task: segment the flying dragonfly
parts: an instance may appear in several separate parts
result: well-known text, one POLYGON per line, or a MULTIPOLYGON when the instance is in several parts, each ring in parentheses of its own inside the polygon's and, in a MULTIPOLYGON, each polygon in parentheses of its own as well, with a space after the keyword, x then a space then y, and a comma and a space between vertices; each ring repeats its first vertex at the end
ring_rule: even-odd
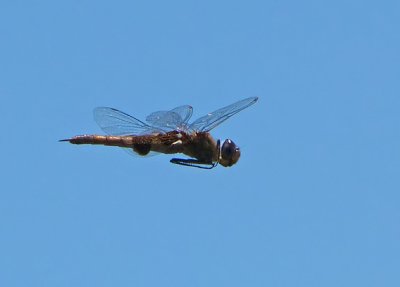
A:
POLYGON ((180 106, 168 111, 159 111, 151 113, 144 122, 116 109, 107 107, 99 107, 94 109, 94 119, 100 127, 107 135, 79 135, 71 138, 60 140, 69 142, 73 144, 89 144, 121 147, 131 153, 143 156, 156 153, 172 154, 181 153, 191 157, 186 159, 178 158, 173 158, 169 161, 174 164, 207 169, 211 169, 220 164, 225 167, 230 167, 238 161, 240 156, 240 148, 231 140, 227 138, 221 146, 219 138, 216 142, 209 132, 230 117, 257 102, 258 97, 250 97, 242 100, 207 114, 188 124, 193 112, 193 107, 186 105, 180 106))

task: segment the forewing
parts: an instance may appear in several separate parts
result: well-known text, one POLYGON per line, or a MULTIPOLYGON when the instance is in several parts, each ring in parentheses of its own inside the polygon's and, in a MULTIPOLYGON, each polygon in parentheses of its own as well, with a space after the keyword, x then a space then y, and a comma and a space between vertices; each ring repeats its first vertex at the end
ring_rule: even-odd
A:
POLYGON ((199 118, 190 125, 190 129, 197 131, 207 132, 214 128, 232 116, 253 104, 258 100, 258 97, 251 97, 237 102, 223 108, 219 109, 204 116, 199 118))
POLYGON ((187 123, 191 116, 193 111, 192 107, 188 105, 183 105, 185 106, 180 106, 173 109, 169 111, 159 111, 151 113, 150 115, 146 117, 146 122, 148 122, 151 126, 163 129, 169 131, 177 129, 181 129, 187 126, 187 123))
POLYGON ((156 132, 163 132, 163 131, 155 127, 150 126, 135 118, 123 112, 113 108, 105 107, 99 107, 94 109, 94 118, 97 123, 103 131, 110 135, 122 136, 125 135, 137 135, 150 134, 156 132))

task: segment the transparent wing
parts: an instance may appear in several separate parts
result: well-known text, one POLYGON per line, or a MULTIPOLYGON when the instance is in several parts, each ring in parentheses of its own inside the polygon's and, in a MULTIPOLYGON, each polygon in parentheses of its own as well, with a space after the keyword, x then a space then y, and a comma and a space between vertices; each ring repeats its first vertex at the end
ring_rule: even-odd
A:
POLYGON ((192 115, 193 111, 192 107, 188 105, 184 105, 175 108, 169 111, 159 111, 151 113, 150 115, 146 117, 146 122, 148 122, 151 126, 159 128, 165 130, 169 131, 179 129, 186 129, 188 121, 192 115))
POLYGON ((140 155, 137 153, 131 148, 121 147, 121 149, 130 155, 135 157, 144 158, 160 155, 161 153, 153 151, 151 151, 146 155, 140 155))
POLYGON ((97 123, 103 131, 110 135, 122 136, 125 135, 137 135, 150 134, 156 132, 163 132, 162 130, 152 126, 148 125, 141 121, 125 113, 113 108, 105 107, 99 107, 94 109, 94 118, 97 123))
POLYGON ((191 124, 190 124, 189 128, 193 130, 198 131, 207 132, 214 128, 232 116, 253 104, 258 101, 258 97, 252 97, 237 102, 223 108, 219 109, 204 116, 199 118, 191 124))

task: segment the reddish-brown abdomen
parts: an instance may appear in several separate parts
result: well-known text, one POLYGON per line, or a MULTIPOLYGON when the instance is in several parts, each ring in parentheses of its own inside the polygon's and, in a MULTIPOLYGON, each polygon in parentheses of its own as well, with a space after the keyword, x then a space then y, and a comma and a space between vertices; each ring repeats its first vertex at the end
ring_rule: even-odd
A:
POLYGON ((129 136, 113 136, 91 135, 79 135, 81 136, 76 136, 72 138, 64 140, 62 141, 68 141, 73 144, 90 144, 101 145, 112 146, 127 147, 131 147, 133 143, 133 137, 129 136))

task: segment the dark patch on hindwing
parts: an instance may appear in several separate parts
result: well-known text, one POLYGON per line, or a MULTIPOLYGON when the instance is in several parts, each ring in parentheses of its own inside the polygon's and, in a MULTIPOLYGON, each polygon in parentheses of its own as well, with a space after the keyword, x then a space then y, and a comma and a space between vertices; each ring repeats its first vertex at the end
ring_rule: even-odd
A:
POLYGON ((133 150, 140 155, 143 156, 147 155, 150 151, 151 149, 151 145, 149 144, 134 144, 133 146, 133 150))

